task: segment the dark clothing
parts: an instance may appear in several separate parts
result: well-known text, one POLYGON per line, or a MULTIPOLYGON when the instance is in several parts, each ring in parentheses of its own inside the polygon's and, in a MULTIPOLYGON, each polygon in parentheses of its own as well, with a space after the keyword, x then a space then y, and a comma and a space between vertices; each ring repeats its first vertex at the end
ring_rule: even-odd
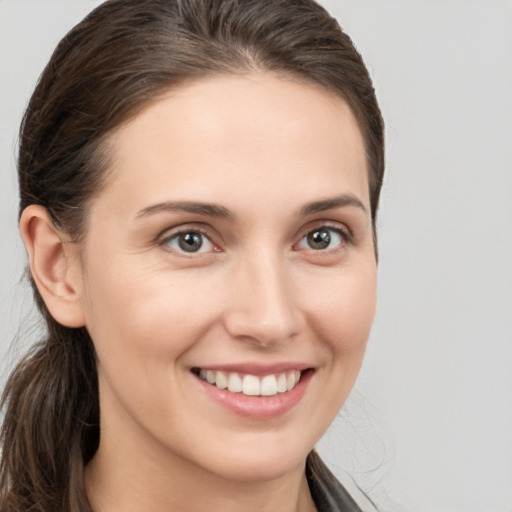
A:
POLYGON ((312 451, 307 458, 306 467, 306 475, 312 497, 318 512, 362 512, 361 509, 323 462, 316 452, 312 451))

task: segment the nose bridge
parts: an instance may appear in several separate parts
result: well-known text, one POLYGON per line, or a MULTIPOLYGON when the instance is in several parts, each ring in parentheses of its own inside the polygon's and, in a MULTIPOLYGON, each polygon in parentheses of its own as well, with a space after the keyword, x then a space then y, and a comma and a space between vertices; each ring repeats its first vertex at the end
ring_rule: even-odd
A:
POLYGON ((226 328, 233 337, 250 339, 264 346, 271 345, 285 341, 297 333, 300 325, 299 312, 293 292, 290 271, 282 257, 269 251, 258 251, 258 253, 239 261, 231 287, 231 301, 229 309, 226 313, 226 328))

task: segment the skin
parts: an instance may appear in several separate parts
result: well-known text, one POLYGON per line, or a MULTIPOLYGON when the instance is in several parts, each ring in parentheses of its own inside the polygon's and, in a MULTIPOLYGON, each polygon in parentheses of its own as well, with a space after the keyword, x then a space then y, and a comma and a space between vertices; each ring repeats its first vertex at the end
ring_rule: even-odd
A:
MULTIPOLYGON (((354 116, 342 98, 322 89, 270 74, 212 77, 169 92, 119 129, 110 140, 112 163, 108 183, 90 204, 87 233, 80 246, 64 244, 53 280, 64 279, 73 299, 50 306, 53 315, 71 325, 86 325, 97 350, 100 392, 101 440, 98 452, 85 471, 86 488, 95 511, 279 511, 315 510, 303 472, 306 456, 330 424, 350 392, 360 368, 375 311, 376 293, 376 264, 372 235, 366 162, 363 141, 354 116), (313 371, 300 402, 284 414, 265 420, 243 417, 212 400, 191 368, 248 362, 263 365, 283 362, 306 363, 313 371), (218 205, 231 216, 153 207, 165 203, 190 201, 218 205), (179 248, 176 229, 203 233, 201 252, 187 253, 179 248), (312 248, 306 235, 321 228, 332 237, 327 249, 312 248), (310 204, 342 197, 336 206, 323 204, 321 211, 303 211, 310 204)), ((26 239, 46 230, 40 210, 24 215, 26 239)))

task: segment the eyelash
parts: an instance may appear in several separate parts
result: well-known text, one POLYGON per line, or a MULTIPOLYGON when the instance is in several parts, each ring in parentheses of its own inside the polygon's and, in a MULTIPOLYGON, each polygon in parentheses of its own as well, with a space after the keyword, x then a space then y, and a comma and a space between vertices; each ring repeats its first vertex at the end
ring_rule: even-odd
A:
MULTIPOLYGON (((170 233, 166 232, 158 238, 158 245, 167 247, 174 252, 182 256, 191 257, 198 254, 203 254, 206 252, 220 252, 221 250, 211 239, 211 237, 206 230, 196 226, 192 226, 170 233), (183 249, 172 248, 169 243, 174 240, 178 241, 179 237, 188 234, 200 234, 202 239, 199 249, 203 247, 205 240, 213 247, 207 251, 187 251, 183 249)), ((310 229, 304 232, 299 241, 293 245, 294 249, 311 235, 316 232, 327 231, 334 233, 341 238, 339 243, 335 248, 327 249, 315 249, 310 247, 305 249, 317 254, 324 253, 330 253, 338 251, 342 247, 351 244, 353 241, 351 235, 348 230, 340 227, 324 223, 317 225, 310 229)))
POLYGON ((190 257, 196 254, 203 254, 204 251, 199 252, 193 251, 180 250, 176 248, 174 250, 169 244, 174 240, 179 240, 179 237, 188 234, 199 234, 202 238, 200 248, 202 248, 206 239, 213 248, 206 252, 219 251, 219 249, 205 230, 195 226, 191 226, 171 233, 166 232, 164 235, 158 238, 158 244, 161 246, 166 246, 174 252, 182 256, 190 257))
MULTIPOLYGON (((294 246, 297 246, 307 239, 307 237, 315 233, 322 231, 327 231, 331 233, 335 233, 340 239, 339 243, 336 247, 329 249, 315 249, 310 247, 306 249, 316 253, 330 253, 335 252, 341 249, 342 247, 352 243, 352 238, 348 230, 344 229, 337 225, 335 226, 325 223, 317 225, 312 228, 307 230, 302 236, 299 242, 294 246)), ((329 241, 329 243, 332 239, 332 234, 329 241)))

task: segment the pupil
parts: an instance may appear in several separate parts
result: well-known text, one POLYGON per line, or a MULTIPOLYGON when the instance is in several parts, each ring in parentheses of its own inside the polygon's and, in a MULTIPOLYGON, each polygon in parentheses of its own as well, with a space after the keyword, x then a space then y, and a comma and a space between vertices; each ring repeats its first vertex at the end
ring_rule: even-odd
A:
POLYGON ((308 242, 311 248, 316 249, 324 249, 328 247, 331 241, 331 237, 328 230, 323 229, 323 230, 314 231, 308 235, 308 242))
POLYGON ((200 249, 202 245, 202 239, 200 234, 192 232, 182 234, 179 239, 179 245, 181 249, 187 252, 194 252, 200 249))

